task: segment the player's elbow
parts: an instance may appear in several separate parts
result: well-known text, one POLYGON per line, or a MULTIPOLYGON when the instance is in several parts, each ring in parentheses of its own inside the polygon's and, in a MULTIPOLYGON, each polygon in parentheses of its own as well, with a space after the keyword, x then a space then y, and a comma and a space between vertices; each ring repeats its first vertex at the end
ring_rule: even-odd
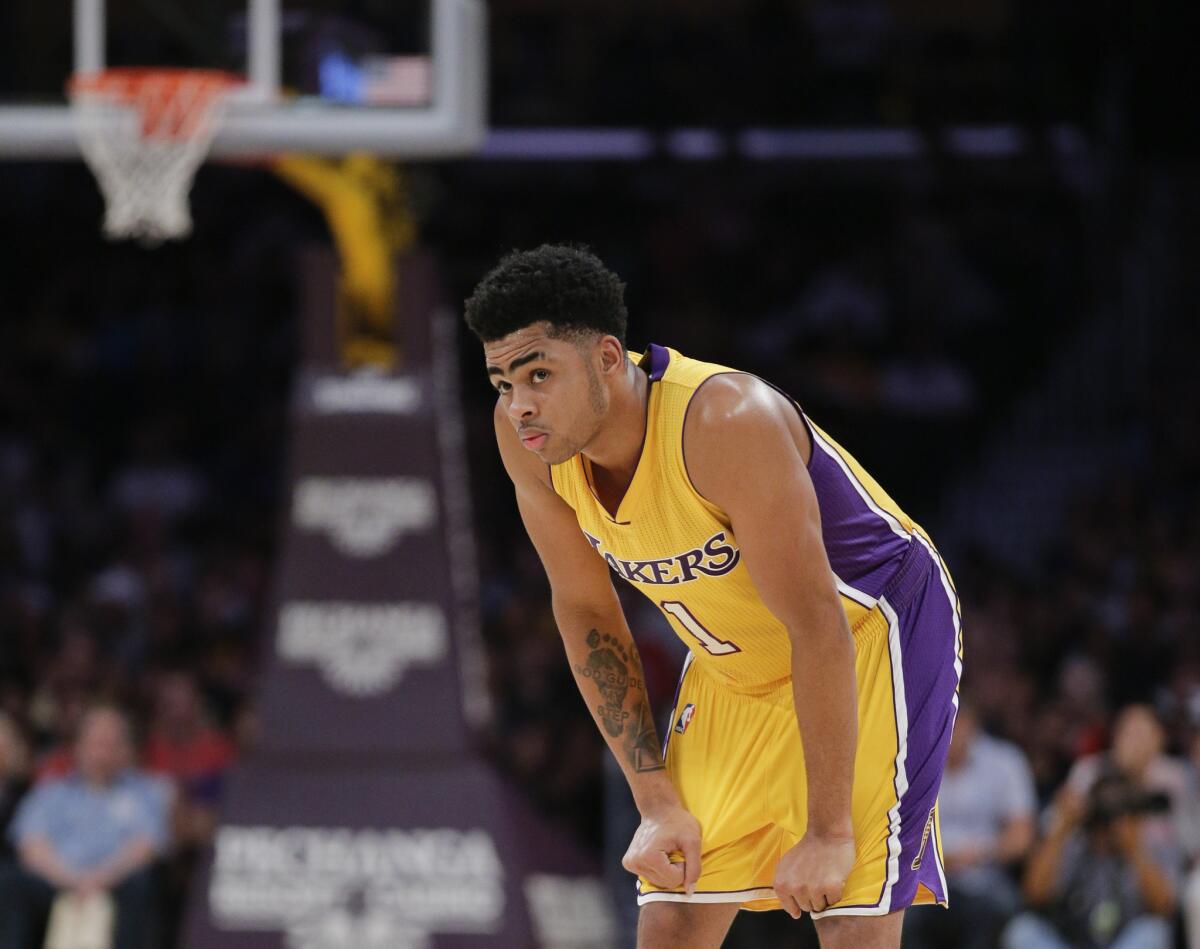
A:
POLYGON ((598 590, 592 592, 576 590, 566 593, 552 592, 552 608, 556 621, 561 629, 574 626, 608 622, 619 605, 610 584, 608 591, 598 590))

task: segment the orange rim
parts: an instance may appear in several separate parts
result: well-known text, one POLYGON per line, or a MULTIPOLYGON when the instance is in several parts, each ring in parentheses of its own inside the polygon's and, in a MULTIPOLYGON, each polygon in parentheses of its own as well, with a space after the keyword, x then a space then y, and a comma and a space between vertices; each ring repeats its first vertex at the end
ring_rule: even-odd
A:
POLYGON ((147 67, 122 67, 91 74, 73 76, 68 83, 68 93, 74 103, 94 101, 129 105, 141 114, 143 137, 170 138, 190 138, 198 129, 212 104, 245 82, 241 77, 224 71, 192 69, 166 69, 147 67))

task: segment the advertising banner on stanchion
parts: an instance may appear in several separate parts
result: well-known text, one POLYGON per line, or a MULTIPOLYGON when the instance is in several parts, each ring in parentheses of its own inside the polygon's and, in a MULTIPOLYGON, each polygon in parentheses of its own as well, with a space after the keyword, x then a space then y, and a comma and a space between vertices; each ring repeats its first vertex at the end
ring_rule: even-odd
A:
POLYGON ((412 770, 353 769, 336 771, 255 766, 240 772, 230 790, 229 811, 237 815, 218 830, 210 866, 194 893, 185 936, 188 949, 447 949, 608 949, 617 943, 606 892, 594 866, 564 837, 554 833, 484 764, 467 762, 412 770))
MULTIPOLYGON (((406 371, 307 369, 298 375, 292 406, 288 502, 284 514, 268 653, 260 688, 261 746, 269 752, 343 756, 468 752, 471 730, 486 721, 488 699, 476 617, 476 578, 458 387, 455 316, 435 310, 416 319, 426 330, 411 335, 406 371)), ((414 289, 431 285, 426 268, 410 262, 404 285, 414 289)))
POLYGON ((461 614, 470 607, 458 588, 472 567, 456 554, 468 525, 457 524, 449 500, 443 419, 429 373, 406 375, 312 375, 302 378, 294 408, 291 493, 278 576, 271 659, 261 687, 262 746, 269 751, 337 754, 465 751, 468 745, 464 667, 475 634, 461 631, 475 622, 461 614))

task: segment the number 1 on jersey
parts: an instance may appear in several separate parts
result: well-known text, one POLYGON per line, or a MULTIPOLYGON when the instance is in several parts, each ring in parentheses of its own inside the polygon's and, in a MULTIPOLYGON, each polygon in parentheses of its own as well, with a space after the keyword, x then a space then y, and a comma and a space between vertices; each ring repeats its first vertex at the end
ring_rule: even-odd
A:
POLYGON ((707 653, 714 655, 725 655, 740 652, 740 648, 734 643, 722 640, 715 636, 702 626, 697 619, 682 602, 674 601, 662 601, 660 605, 662 609, 677 619, 692 636, 698 640, 707 653))

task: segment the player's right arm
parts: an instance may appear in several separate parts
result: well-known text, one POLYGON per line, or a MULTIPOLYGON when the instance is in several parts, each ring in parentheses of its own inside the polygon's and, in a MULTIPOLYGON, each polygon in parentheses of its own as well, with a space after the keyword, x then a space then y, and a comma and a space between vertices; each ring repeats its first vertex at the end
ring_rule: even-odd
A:
POLYGON ((700 826, 683 807, 664 767, 638 653, 606 566, 582 534, 573 511, 553 490, 546 465, 523 447, 499 404, 494 415, 497 441, 506 470, 512 479, 522 520, 546 570, 551 587, 553 611, 577 685, 602 734, 625 775, 643 819, 623 862, 627 870, 643 875, 658 887, 692 889, 700 873, 700 826), (669 854, 682 854, 684 864, 670 862, 669 854))

